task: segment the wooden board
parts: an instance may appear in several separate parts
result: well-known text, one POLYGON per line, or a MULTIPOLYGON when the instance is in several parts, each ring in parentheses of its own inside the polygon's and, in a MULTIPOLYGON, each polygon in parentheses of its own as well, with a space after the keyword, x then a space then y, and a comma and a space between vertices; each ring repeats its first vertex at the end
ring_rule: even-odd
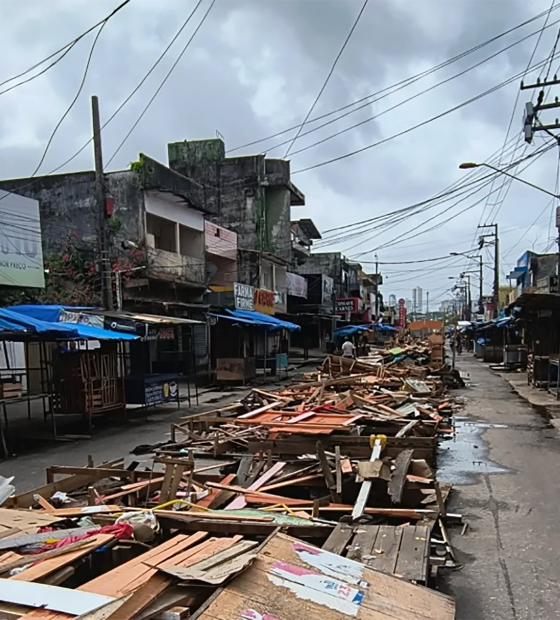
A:
POLYGON ((49 526, 60 521, 61 517, 56 517, 42 513, 33 512, 26 510, 21 510, 0 508, 0 538, 7 536, 18 534, 35 534, 40 527, 49 526))
POLYGON ((225 620, 260 617, 254 614, 266 615, 278 620, 301 620, 303 612, 306 620, 345 620, 352 617, 358 620, 453 620, 455 616, 454 604, 451 598, 397 578, 377 572, 364 565, 312 547, 282 534, 276 534, 264 547, 251 567, 225 587, 197 618, 197 620, 225 620))
POLYGON ((378 571, 421 584, 426 584, 429 572, 429 560, 431 525, 421 525, 392 526, 384 525, 352 525, 339 523, 323 547, 323 549, 335 552, 354 560, 365 564, 378 571))

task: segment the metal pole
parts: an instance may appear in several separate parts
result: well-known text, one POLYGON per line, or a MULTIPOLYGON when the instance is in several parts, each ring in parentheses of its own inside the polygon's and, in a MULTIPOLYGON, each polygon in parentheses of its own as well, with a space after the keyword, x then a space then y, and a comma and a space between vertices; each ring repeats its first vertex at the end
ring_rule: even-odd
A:
POLYGON ((103 175, 103 165, 99 105, 97 96, 91 96, 94 152, 95 166, 95 181, 96 199, 99 221, 100 274, 101 278, 102 296, 104 307, 110 310, 113 310, 112 287, 110 264, 108 252, 108 231, 106 218, 105 195, 105 191, 103 175))
POLYGON ((467 281, 467 291, 466 295, 467 301, 467 315, 466 320, 471 320, 472 306, 471 283, 471 278, 469 274, 466 275, 467 281))
POLYGON ((425 311, 426 319, 430 320, 429 319, 429 291, 427 291, 426 294, 426 313, 425 311))
POLYGON ((491 225, 494 227, 495 243, 494 270, 494 317, 497 317, 499 314, 499 246, 498 223, 491 225))
POLYGON ((378 261, 378 257, 376 253, 375 258, 375 273, 376 277, 375 286, 375 320, 378 321, 379 307, 379 299, 378 295, 379 293, 378 289, 379 287, 379 278, 378 261))
POLYGON ((483 313, 483 262, 482 255, 479 255, 479 309, 478 307, 479 313, 483 313))

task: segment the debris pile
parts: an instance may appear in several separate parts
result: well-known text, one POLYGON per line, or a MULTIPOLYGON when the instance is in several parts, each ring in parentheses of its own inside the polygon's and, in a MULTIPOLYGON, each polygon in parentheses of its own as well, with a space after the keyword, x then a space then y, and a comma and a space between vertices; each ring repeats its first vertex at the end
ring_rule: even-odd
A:
POLYGON ((27 618, 121 618, 184 617, 188 613, 210 618, 291 619, 304 597, 307 615, 374 618, 454 618, 452 599, 416 585, 433 585, 439 568, 458 566, 446 529, 462 519, 445 508, 451 486, 436 480, 437 438, 453 433, 450 419, 457 406, 446 390, 454 376, 447 368, 431 366, 429 345, 416 344, 386 351, 374 351, 368 358, 350 359, 330 355, 316 371, 304 375, 303 380, 273 391, 254 388, 243 401, 172 424, 170 440, 155 445, 149 468, 120 460, 82 467, 49 466, 46 486, 8 498, 0 512, 0 600, 27 618), (21 591, 11 582, 26 582, 21 591))

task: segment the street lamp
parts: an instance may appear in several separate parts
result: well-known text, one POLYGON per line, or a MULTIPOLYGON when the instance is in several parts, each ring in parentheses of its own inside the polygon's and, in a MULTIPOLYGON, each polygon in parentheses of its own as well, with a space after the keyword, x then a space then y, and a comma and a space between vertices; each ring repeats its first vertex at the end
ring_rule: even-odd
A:
POLYGON ((485 167, 490 169, 496 172, 504 175, 514 180, 516 180, 542 192, 547 194, 555 198, 560 199, 560 195, 549 192, 549 191, 521 178, 511 174, 501 169, 486 163, 464 162, 459 165, 459 169, 470 169, 478 167, 485 167))
POLYGON ((479 292, 478 309, 479 313, 484 313, 483 304, 483 260, 482 255, 477 255, 476 257, 470 256, 468 253, 452 252, 451 251, 450 256, 463 256, 469 259, 479 263, 479 292))

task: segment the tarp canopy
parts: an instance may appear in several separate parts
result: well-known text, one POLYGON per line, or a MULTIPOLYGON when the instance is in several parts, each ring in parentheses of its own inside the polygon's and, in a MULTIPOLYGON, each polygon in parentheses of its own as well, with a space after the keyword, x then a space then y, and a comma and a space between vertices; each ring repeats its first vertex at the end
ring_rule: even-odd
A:
POLYGON ((351 336, 361 332, 367 331, 371 329, 371 325, 367 325, 351 325, 340 328, 334 331, 334 337, 339 338, 351 336))
POLYGON ((137 336, 120 332, 111 331, 87 325, 45 321, 15 310, 21 308, 35 308, 31 306, 13 306, 12 309, 0 308, 0 326, 3 330, 21 333, 38 334, 50 337, 54 339, 83 340, 93 339, 98 340, 136 340, 137 336))
POLYGON ((241 310, 229 310, 228 308, 227 313, 237 318, 247 320, 262 325, 269 325, 268 329, 284 329, 288 331, 294 331, 302 329, 299 325, 286 321, 281 320, 269 315, 255 311, 241 310))
POLYGON ((376 324, 376 329, 381 332, 398 332, 398 329, 393 326, 385 324, 376 324))
POLYGON ((268 328, 270 324, 265 322, 260 323, 255 321, 227 315, 211 313, 211 315, 219 319, 222 319, 234 322, 234 323, 250 325, 254 327, 261 327, 268 328))
POLYGON ((77 307, 57 305, 28 304, 30 305, 23 305, 11 306, 6 309, 17 312, 26 316, 34 318, 43 321, 57 323, 60 319, 60 315, 61 311, 77 312, 94 309, 91 307, 77 307))

